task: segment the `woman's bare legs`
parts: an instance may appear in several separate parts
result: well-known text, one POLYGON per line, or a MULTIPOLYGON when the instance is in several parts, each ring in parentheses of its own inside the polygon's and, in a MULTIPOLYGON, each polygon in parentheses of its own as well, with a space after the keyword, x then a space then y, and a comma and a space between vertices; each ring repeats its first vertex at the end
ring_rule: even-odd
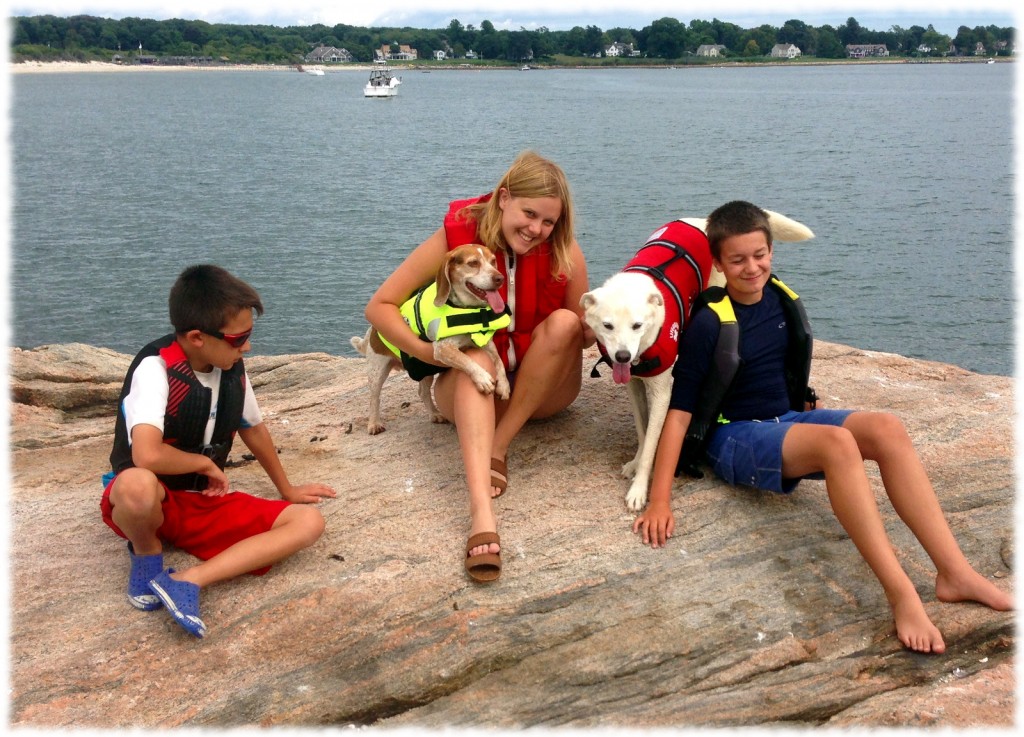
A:
MULTIPOLYGON (((553 313, 534 330, 530 347, 517 368, 513 393, 508 402, 498 402, 497 421, 490 457, 505 459, 512 441, 528 420, 549 417, 569 406, 578 395, 581 387, 583 335, 582 324, 578 315, 570 310, 562 309, 553 313)), ((496 496, 500 490, 492 487, 492 495, 496 496)))
MULTIPOLYGON (((470 536, 479 532, 496 531, 497 523, 491 499, 500 492, 490 484, 490 462, 492 457, 504 459, 512 440, 528 419, 547 417, 567 407, 577 397, 581 384, 583 331, 579 317, 572 311, 562 309, 551 314, 534 332, 530 348, 518 367, 512 396, 507 402, 479 392, 464 371, 449 370, 439 376, 434 385, 434 398, 439 412, 456 425, 469 489, 471 524, 470 536)), ((470 350, 467 354, 494 375, 494 368, 486 354, 480 350, 470 350)), ((500 549, 496 543, 472 549, 469 554, 498 553, 500 549)))

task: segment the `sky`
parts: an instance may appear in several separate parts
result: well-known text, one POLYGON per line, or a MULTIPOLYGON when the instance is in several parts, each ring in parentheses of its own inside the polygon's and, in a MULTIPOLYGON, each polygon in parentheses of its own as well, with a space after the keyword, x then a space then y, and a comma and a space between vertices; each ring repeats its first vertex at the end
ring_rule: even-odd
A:
POLYGON ((365 27, 446 28, 452 19, 477 27, 486 19, 499 29, 533 29, 567 30, 575 26, 595 25, 604 30, 617 27, 640 29, 661 17, 671 17, 686 23, 694 19, 727 21, 748 29, 766 23, 777 27, 792 18, 814 25, 842 26, 850 16, 870 30, 888 30, 893 26, 933 25, 936 30, 954 37, 961 24, 972 28, 979 25, 1018 26, 1019 13, 1012 8, 1012 0, 844 0, 781 0, 772 4, 750 0, 518 0, 375 0, 366 3, 353 0, 136 0, 9 0, 7 16, 55 15, 59 16, 88 15, 119 19, 124 17, 201 19, 210 22, 285 26, 321 23, 330 26, 340 23, 365 27))

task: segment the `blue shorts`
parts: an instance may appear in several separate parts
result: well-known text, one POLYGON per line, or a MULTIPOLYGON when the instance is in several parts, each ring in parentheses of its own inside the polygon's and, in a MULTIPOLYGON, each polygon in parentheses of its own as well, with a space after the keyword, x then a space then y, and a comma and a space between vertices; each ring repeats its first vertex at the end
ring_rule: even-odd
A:
MULTIPOLYGON (((737 421, 717 426, 710 440, 707 450, 708 461, 716 475, 731 484, 749 486, 778 493, 791 493, 801 479, 782 478, 782 446, 786 433, 796 423, 841 426, 854 410, 819 409, 802 412, 791 411, 771 420, 737 421)), ((824 474, 816 473, 802 478, 822 479, 824 474)))

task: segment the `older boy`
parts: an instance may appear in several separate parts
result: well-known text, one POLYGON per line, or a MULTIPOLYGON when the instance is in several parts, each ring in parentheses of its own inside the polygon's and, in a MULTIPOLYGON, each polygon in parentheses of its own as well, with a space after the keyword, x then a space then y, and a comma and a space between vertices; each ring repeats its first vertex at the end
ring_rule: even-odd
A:
POLYGON ((249 349, 254 317, 264 312, 260 297, 251 286, 212 264, 186 268, 172 287, 169 300, 170 319, 175 332, 148 344, 133 360, 121 391, 111 461, 112 471, 105 475, 101 508, 104 521, 129 544, 130 570, 127 593, 130 604, 145 611, 164 607, 187 632, 202 638, 207 630, 199 615, 198 595, 201 587, 248 572, 261 576, 274 563, 317 541, 325 526, 318 508, 303 505, 336 496, 333 490, 323 484, 290 485, 246 375, 242 357, 249 349), (236 431, 265 470, 283 499, 271 500, 231 490, 223 470, 236 431), (174 545, 204 561, 186 570, 163 569, 162 540, 174 545))
POLYGON ((797 296, 771 274, 772 239, 766 213, 748 202, 734 201, 719 208, 708 218, 707 233, 714 263, 725 274, 726 288, 701 295, 707 306, 696 313, 679 349, 683 359, 675 363, 673 394, 657 453, 648 508, 636 520, 633 527, 653 547, 663 546, 675 527, 669 504, 674 473, 688 469, 704 450, 715 474, 727 481, 781 493, 791 493, 801 478, 823 474, 834 513, 880 582, 892 609, 899 640, 913 651, 942 653, 946 648, 940 632, 929 619, 915 587, 901 567, 885 531, 862 461, 876 460, 887 493, 896 511, 921 543, 937 568, 936 595, 941 602, 976 601, 998 610, 1012 609, 1012 598, 974 570, 963 555, 945 519, 925 471, 900 420, 887 413, 807 408, 811 347, 810 329, 797 296))

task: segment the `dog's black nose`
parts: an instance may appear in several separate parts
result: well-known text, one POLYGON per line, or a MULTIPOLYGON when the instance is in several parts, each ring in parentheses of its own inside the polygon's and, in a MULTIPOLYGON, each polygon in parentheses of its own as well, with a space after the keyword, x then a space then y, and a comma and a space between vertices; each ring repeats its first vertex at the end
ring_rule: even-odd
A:
POLYGON ((614 358, 617 363, 629 363, 632 357, 630 351, 620 350, 615 353, 614 358))

